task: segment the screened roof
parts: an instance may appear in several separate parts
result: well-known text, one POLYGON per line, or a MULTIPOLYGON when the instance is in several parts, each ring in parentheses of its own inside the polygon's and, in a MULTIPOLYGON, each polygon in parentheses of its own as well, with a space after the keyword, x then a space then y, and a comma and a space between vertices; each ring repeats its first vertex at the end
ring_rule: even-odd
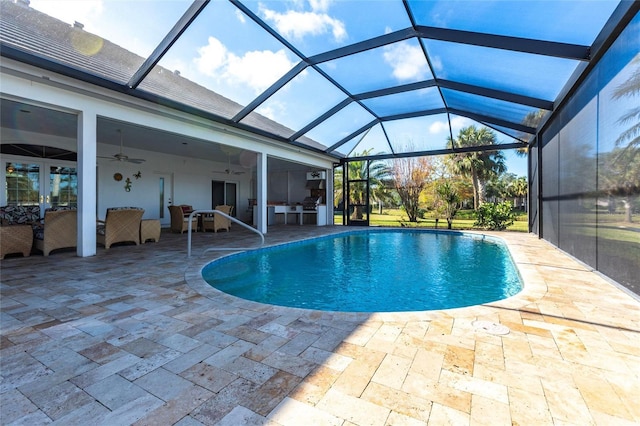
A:
POLYGON ((393 156, 447 152, 447 143, 462 127, 472 124, 489 126, 498 132, 501 148, 525 147, 540 123, 592 58, 595 50, 634 2, 602 1, 439 1, 410 0, 208 1, 52 1, 1 0, 1 31, 2 55, 189 112, 339 158, 359 156, 363 152, 393 156))

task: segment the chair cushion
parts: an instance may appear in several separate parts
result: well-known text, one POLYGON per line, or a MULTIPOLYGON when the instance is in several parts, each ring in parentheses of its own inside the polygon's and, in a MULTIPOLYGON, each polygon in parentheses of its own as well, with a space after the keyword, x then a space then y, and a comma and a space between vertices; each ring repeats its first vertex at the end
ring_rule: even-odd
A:
POLYGON ((190 214, 193 210, 192 206, 188 205, 182 205, 179 207, 181 207, 183 214, 190 214))
POLYGON ((9 205, 7 206, 0 207, 0 220, 3 225, 27 224, 39 221, 40 217, 40 206, 19 206, 9 205))

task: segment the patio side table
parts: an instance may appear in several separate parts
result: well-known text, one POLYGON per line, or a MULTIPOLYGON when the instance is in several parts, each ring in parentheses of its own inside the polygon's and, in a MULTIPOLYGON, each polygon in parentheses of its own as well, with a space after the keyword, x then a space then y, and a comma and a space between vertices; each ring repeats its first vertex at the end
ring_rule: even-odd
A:
POLYGON ((161 228, 160 224, 160 220, 156 219, 146 219, 141 221, 140 230, 140 241, 142 245, 148 240, 153 240, 154 242, 158 242, 160 238, 161 228))

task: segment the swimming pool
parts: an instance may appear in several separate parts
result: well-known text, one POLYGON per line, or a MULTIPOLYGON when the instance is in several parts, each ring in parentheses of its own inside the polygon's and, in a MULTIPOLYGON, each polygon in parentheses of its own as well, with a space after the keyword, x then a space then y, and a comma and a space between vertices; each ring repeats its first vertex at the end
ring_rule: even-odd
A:
POLYGON ((387 312, 418 311, 464 307, 500 300, 517 294, 522 288, 522 281, 506 247, 499 239, 479 234, 417 230, 369 230, 353 231, 231 255, 209 264, 202 269, 203 279, 216 289, 241 298, 268 304, 309 309, 351 312, 387 312))

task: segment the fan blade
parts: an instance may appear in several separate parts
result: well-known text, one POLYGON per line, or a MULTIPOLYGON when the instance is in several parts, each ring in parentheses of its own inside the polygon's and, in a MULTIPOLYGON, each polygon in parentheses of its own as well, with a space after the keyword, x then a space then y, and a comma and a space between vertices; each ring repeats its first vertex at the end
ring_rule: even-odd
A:
POLYGON ((140 164, 146 161, 145 159, 129 158, 125 160, 125 161, 136 164, 140 164))

